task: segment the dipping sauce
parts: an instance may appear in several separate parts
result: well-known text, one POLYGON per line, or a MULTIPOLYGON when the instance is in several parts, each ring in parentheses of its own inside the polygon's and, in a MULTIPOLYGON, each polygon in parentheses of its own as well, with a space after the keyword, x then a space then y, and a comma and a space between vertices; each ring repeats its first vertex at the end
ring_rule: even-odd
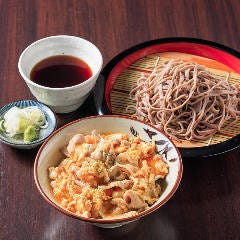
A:
POLYGON ((30 74, 30 79, 34 82, 40 85, 53 88, 61 88, 68 87, 79 84, 89 79, 92 75, 92 71, 88 64, 81 59, 72 56, 62 55, 57 55, 44 59, 36 64, 33 68, 30 74))

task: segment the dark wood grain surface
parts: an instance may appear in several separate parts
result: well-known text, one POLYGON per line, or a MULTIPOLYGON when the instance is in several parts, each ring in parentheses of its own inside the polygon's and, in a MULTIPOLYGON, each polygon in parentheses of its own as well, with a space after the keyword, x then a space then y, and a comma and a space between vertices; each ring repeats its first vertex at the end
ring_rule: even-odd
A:
MULTIPOLYGON (((0 239, 47 239, 86 239, 90 240, 115 239, 240 239, 240 153, 239 149, 217 157, 193 159, 184 159, 184 170, 182 182, 177 192, 169 202, 154 213, 136 222, 117 229, 102 229, 66 216, 51 207, 42 199, 35 186, 33 178, 33 164, 37 149, 25 151, 13 149, 0 142, 0 239)), ((91 0, 87 1, 55 0, 5 0, 0 0, 0 105, 19 99, 34 99, 18 72, 17 64, 20 53, 26 46, 37 39, 52 35, 65 34, 78 36, 88 39, 97 45, 102 52, 105 64, 118 53, 136 44, 152 39, 170 37, 194 37, 214 41, 228 46, 240 52, 240 0, 234 0, 138 0, 91 0)), ((58 126, 77 118, 95 114, 95 110, 90 97, 85 104, 74 113, 63 115, 58 115, 58 126)))

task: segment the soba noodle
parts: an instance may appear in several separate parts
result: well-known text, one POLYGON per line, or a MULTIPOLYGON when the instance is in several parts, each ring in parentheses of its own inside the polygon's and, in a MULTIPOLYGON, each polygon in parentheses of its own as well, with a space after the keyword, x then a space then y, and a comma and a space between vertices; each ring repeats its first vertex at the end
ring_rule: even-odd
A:
POLYGON ((130 91, 130 97, 136 101, 136 105, 127 107, 130 108, 134 107, 135 111, 133 117, 148 122, 164 131, 167 135, 173 139, 178 140, 182 139, 195 141, 208 139, 208 138, 235 123, 240 118, 240 86, 236 84, 231 84, 226 79, 218 78, 212 74, 204 67, 196 63, 190 62, 184 62, 180 60, 172 59, 159 66, 155 66, 153 71, 149 74, 144 74, 138 80, 136 86, 130 91))

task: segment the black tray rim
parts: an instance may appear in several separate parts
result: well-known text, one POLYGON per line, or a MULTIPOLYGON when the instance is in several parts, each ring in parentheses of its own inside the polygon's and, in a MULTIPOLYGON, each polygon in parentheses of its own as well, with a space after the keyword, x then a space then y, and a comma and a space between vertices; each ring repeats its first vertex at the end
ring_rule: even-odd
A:
MULTIPOLYGON (((155 45, 166 43, 177 43, 181 42, 194 43, 204 45, 215 48, 222 51, 227 53, 239 59, 240 59, 240 53, 233 49, 224 45, 211 41, 197 38, 179 37, 173 37, 167 38, 156 39, 144 42, 131 47, 121 52, 114 57, 107 63, 103 69, 100 74, 99 81, 103 81, 104 87, 101 98, 102 100, 101 104, 97 106, 97 110, 99 115, 106 114, 112 114, 107 105, 105 96, 105 92, 106 82, 109 75, 113 68, 124 58, 128 55, 136 51, 150 46, 155 45)), ((182 157, 189 158, 208 157, 223 154, 233 150, 240 146, 240 134, 230 139, 220 143, 202 147, 184 148, 180 147, 178 148, 180 152, 182 157)), ((96 92, 93 94, 96 95, 96 92)))

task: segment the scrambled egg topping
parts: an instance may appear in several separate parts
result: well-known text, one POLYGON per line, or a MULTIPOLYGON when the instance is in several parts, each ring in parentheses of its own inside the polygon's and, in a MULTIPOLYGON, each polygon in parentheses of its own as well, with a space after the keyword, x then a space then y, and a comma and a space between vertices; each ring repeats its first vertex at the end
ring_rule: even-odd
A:
POLYGON ((157 180, 164 179, 168 172, 168 164, 163 160, 162 156, 156 153, 156 146, 154 142, 144 142, 138 137, 133 139, 129 139, 128 135, 120 133, 108 134, 99 134, 94 131, 88 135, 78 134, 72 137, 64 151, 66 158, 56 167, 49 167, 49 177, 53 195, 62 207, 80 216, 95 218, 119 218, 134 215, 144 210, 157 201, 161 193, 161 187, 157 180))

